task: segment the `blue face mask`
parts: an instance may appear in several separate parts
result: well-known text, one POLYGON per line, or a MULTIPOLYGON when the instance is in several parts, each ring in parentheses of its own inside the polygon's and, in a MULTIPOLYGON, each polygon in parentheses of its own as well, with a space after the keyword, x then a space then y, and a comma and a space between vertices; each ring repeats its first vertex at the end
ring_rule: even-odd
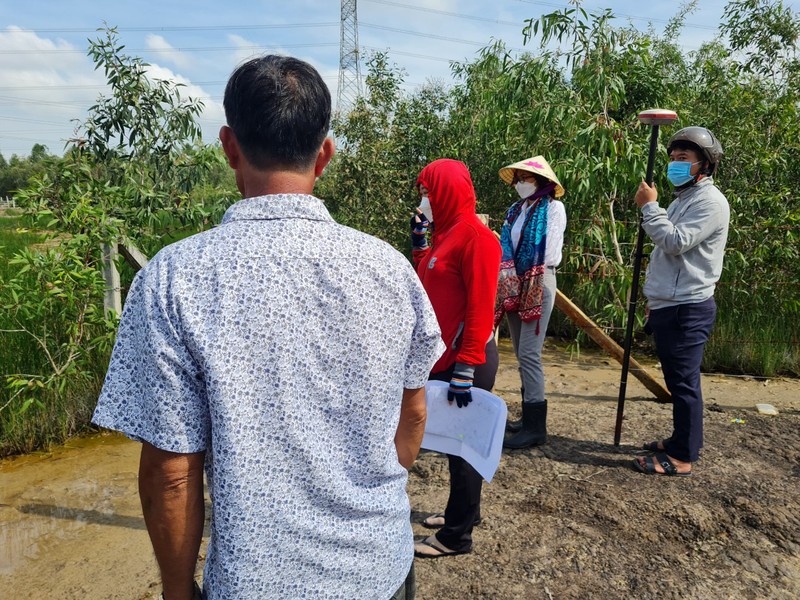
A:
POLYGON ((703 161, 698 161, 694 163, 682 161, 674 161, 669 163, 667 171, 667 176, 669 180, 674 186, 678 187, 690 182, 693 178, 691 171, 692 166, 703 161))

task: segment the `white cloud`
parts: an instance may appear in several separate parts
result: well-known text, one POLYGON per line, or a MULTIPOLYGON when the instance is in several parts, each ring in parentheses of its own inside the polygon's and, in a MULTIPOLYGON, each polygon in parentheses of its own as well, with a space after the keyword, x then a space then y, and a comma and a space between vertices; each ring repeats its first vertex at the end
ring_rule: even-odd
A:
POLYGON ((151 34, 146 36, 145 41, 147 48, 152 51, 157 52, 159 56, 171 62, 176 66, 180 68, 186 68, 190 66, 192 62, 187 54, 172 46, 166 39, 159 35, 151 34))
POLYGON ((148 77, 153 80, 166 80, 181 84, 180 95, 184 98, 190 97, 202 100, 204 107, 203 111, 198 120, 203 130, 203 142, 212 144, 217 138, 219 128, 226 122, 222 103, 213 99, 201 86, 194 84, 188 79, 179 74, 175 73, 168 68, 152 63, 147 69, 148 77))
POLYGON ((249 59, 264 53, 264 47, 256 42, 235 34, 229 34, 227 38, 229 42, 235 49, 232 58, 232 64, 237 66, 249 59))
MULTIPOLYGON (((27 155, 34 144, 43 143, 52 153, 62 153, 66 141, 74 136, 75 120, 81 121, 86 118, 88 109, 101 93, 108 96, 109 92, 102 70, 95 71, 94 65, 83 49, 59 39, 48 39, 14 26, 0 32, 0 72, 4 73, 0 85, 0 153, 9 158, 12 154, 27 155)), ((199 98, 204 102, 204 109, 199 121, 203 129, 204 142, 215 142, 220 125, 226 123, 221 102, 213 98, 203 87, 193 84, 191 80, 160 64, 152 64, 148 69, 148 77, 174 81, 185 85, 180 89, 181 96, 199 98)), ((151 48, 158 43, 151 35, 147 40, 151 48)))
POLYGON ((94 71, 94 67, 84 50, 59 39, 53 40, 37 36, 35 33, 11 26, 0 32, 0 72, 4 73, 0 85, 0 151, 6 156, 13 154, 26 155, 34 143, 42 143, 55 153, 62 152, 65 140, 73 136, 74 126, 71 120, 84 118, 86 110, 106 87, 102 73, 94 71))

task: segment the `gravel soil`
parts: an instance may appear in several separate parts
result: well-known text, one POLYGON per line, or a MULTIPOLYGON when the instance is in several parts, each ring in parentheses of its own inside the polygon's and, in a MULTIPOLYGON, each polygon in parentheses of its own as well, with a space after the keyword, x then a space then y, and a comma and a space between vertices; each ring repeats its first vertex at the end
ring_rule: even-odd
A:
MULTIPOLYGON (((800 382, 793 380, 761 380, 710 375, 703 377, 705 404, 705 443, 701 458, 688 478, 643 475, 630 467, 643 442, 665 438, 671 431, 671 405, 659 404, 636 379, 629 378, 621 444, 613 446, 620 373, 617 363, 596 353, 574 359, 548 341, 545 351, 549 443, 534 449, 505 452, 494 480, 483 487, 481 524, 474 529, 472 554, 416 561, 419 598, 440 600, 487 599, 565 600, 570 599, 800 599, 800 382), (755 408, 756 403, 770 403, 780 411, 777 416, 760 415, 755 408)), ((445 507, 449 477, 445 457, 425 452, 413 468, 409 487, 417 535, 430 534, 418 522, 445 507)), ((495 392, 509 403, 509 418, 519 417, 519 381, 512 351, 504 344, 495 392)), ((643 361, 653 375, 661 377, 653 361, 643 361)))

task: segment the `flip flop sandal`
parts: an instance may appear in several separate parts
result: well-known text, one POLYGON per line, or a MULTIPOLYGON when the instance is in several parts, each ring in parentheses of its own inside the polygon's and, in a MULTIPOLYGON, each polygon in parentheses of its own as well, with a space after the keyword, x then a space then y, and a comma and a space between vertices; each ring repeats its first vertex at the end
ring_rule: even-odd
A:
POLYGON ((663 442, 659 440, 656 441, 644 443, 642 447, 645 451, 652 452, 664 452, 663 442), (659 447, 659 444, 662 444, 662 447, 659 447))
MULTIPOLYGON (((420 522, 425 527, 431 529, 440 529, 444 527, 446 523, 444 513, 436 513, 427 517, 420 522)), ((476 526, 480 524, 483 519, 479 518, 472 524, 476 526)))
POLYGON ((445 518, 444 513, 435 513, 422 520, 421 523, 424 527, 431 529, 438 529, 444 527, 445 523, 445 518))
POLYGON ((472 550, 462 550, 458 551, 450 550, 440 544, 434 534, 422 540, 415 542, 414 553, 416 557, 423 558, 438 558, 448 556, 452 556, 470 553, 472 550), (431 549, 435 552, 430 552, 431 549))
POLYGON ((665 453, 660 453, 653 456, 648 456, 644 458, 644 467, 638 459, 634 459, 633 464, 634 469, 645 474, 686 477, 691 476, 691 471, 687 472, 679 472, 674 464, 665 453), (658 463, 662 468, 663 472, 655 470, 658 463))

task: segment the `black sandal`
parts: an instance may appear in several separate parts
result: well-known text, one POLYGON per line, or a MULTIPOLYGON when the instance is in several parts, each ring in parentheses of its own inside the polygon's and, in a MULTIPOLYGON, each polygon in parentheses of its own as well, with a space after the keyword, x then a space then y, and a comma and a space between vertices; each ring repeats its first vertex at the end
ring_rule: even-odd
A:
POLYGON ((658 453, 657 455, 644 457, 644 467, 639 459, 634 459, 633 464, 634 468, 638 471, 647 474, 686 477, 691 476, 691 471, 685 472, 679 472, 675 465, 665 453, 658 453), (660 464, 664 472, 656 470, 656 464, 660 464))
MULTIPOLYGON (((446 523, 445 518, 445 513, 435 513, 427 517, 421 521, 421 525, 427 528, 432 529, 440 529, 444 527, 446 523)), ((479 517, 478 519, 474 521, 473 526, 477 526, 481 524, 483 518, 479 517)))
POLYGON ((444 513, 434 513, 421 521, 421 524, 425 527, 431 529, 439 529, 445 526, 445 522, 444 513))
POLYGON ((415 542, 415 556, 419 558, 437 558, 471 553, 471 550, 451 550, 443 546, 435 536, 435 534, 424 539, 415 542))

